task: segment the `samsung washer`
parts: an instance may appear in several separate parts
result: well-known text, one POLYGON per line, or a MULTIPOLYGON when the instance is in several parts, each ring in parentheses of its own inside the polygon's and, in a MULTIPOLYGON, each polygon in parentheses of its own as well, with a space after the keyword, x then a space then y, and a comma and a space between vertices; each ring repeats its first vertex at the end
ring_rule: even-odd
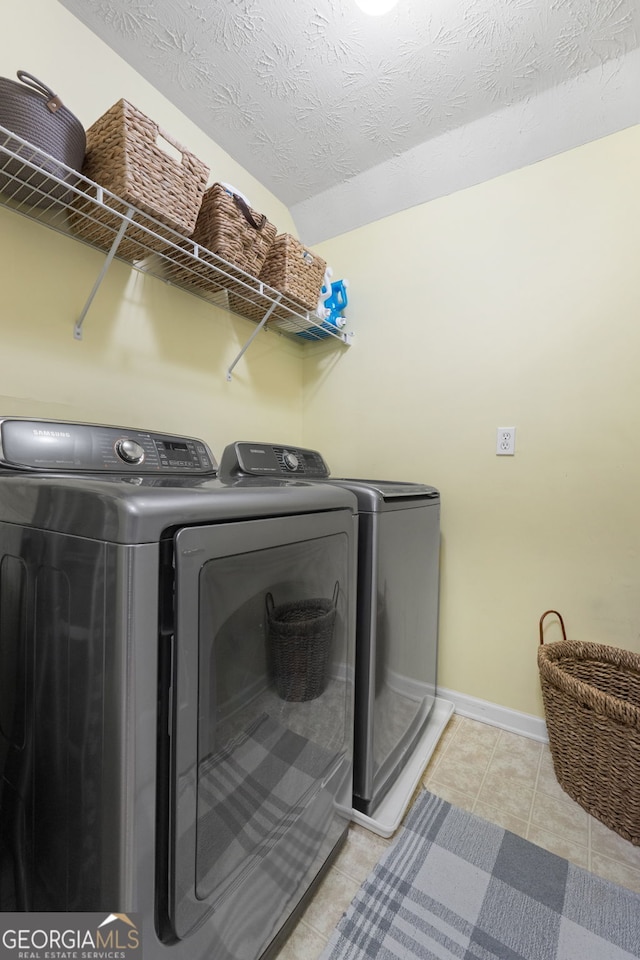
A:
POLYGON ((357 497, 359 522, 354 771, 354 817, 386 836, 394 831, 416 785, 416 781, 453 710, 453 705, 437 697, 437 666, 439 606, 440 500, 439 490, 421 483, 333 478, 320 452, 294 446, 239 442, 225 449, 221 462, 221 474, 228 477, 296 477, 348 490, 357 497), (399 782, 406 772, 410 782, 399 782))

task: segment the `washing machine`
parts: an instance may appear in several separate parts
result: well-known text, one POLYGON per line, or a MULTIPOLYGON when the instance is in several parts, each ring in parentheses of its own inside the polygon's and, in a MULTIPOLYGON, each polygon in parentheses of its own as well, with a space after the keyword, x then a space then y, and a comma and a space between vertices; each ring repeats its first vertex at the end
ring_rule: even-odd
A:
POLYGON ((200 440, 139 429, 15 418, 0 419, 0 910, 5 914, 36 914, 60 912, 104 917, 99 927, 119 925, 127 937, 134 928, 145 960, 253 960, 274 955, 346 836, 351 814, 357 530, 357 501, 350 491, 294 477, 219 478, 211 450, 200 440), (287 644, 290 611, 308 643, 306 658, 287 644))
POLYGON ((453 705, 437 696, 440 528, 440 494, 434 487, 419 483, 333 478, 321 453, 293 446, 241 442, 226 448, 221 461, 221 474, 230 477, 297 477, 348 490, 357 497, 359 518, 354 774, 353 818, 387 837, 396 830, 421 774, 453 710, 453 705))

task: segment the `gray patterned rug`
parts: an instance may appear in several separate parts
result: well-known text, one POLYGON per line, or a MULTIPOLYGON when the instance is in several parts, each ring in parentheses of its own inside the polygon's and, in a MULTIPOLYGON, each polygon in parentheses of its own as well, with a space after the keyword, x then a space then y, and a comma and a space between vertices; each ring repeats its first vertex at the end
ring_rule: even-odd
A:
POLYGON ((410 960, 417 958, 428 960, 629 960, 640 957, 640 896, 598 877, 500 827, 461 810, 425 791, 417 800, 401 833, 363 884, 321 955, 320 960, 410 960))

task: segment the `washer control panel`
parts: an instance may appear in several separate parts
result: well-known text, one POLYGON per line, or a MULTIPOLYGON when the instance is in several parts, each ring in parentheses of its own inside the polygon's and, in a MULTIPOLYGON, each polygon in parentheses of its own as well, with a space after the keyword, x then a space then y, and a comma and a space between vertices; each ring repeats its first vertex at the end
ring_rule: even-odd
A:
POLYGON ((59 421, 6 418, 0 420, 0 467, 30 471, 98 473, 172 474, 176 473, 204 475, 215 474, 217 465, 207 445, 201 440, 135 429, 59 421))
POLYGON ((258 477, 271 476, 280 478, 287 477, 302 477, 309 480, 329 478, 329 470, 325 461, 317 451, 298 447, 246 442, 237 442, 225 447, 220 465, 220 474, 223 479, 254 476, 258 477))

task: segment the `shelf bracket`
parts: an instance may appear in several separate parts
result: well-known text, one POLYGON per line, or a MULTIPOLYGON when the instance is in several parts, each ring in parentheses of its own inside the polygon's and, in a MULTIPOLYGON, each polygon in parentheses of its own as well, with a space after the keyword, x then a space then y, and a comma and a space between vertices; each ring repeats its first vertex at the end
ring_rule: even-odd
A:
POLYGON ((233 362, 228 369, 226 377, 227 381, 232 381, 232 372, 235 367, 255 338, 265 325, 274 310, 281 300, 282 294, 279 293, 250 337, 238 354, 233 362))
POLYGON ((117 250, 127 228, 131 224, 134 208, 128 207, 121 224, 90 294, 80 315, 74 326, 74 338, 78 340, 82 340, 82 325, 95 296, 116 254, 117 250))

